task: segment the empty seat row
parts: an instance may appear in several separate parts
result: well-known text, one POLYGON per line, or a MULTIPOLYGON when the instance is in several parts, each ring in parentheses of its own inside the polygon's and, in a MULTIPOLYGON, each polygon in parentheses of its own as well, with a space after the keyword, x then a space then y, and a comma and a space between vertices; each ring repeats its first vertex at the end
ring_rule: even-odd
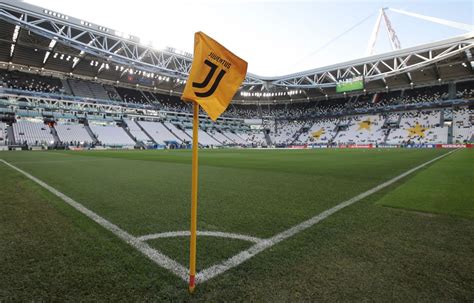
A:
POLYGON ((49 126, 40 121, 35 122, 31 121, 19 120, 11 125, 13 125, 14 138, 18 144, 22 144, 26 142, 29 145, 52 145, 54 142, 54 138, 52 134, 49 126))

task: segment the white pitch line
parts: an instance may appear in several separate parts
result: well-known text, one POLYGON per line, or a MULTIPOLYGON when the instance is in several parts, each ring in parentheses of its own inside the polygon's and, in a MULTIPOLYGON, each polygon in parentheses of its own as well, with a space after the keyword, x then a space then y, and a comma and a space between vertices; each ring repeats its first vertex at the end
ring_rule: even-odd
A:
POLYGON ((2 159, 0 159, 4 164, 17 171, 46 189, 83 214, 114 234, 121 239, 142 253, 155 263, 160 266, 168 270, 185 281, 188 281, 188 270, 174 260, 154 249, 144 242, 141 241, 99 215, 85 207, 71 198, 28 173, 2 159))
MULTIPOLYGON (((255 237, 250 236, 232 233, 221 232, 209 231, 197 231, 197 236, 206 236, 226 238, 237 239, 255 243, 258 243, 262 241, 262 239, 255 237)), ((147 235, 141 236, 136 239, 144 241, 161 238, 179 237, 190 236, 190 231, 175 231, 173 232, 166 232, 147 235)))
POLYGON ((82 162, 94 162, 98 161, 103 162, 109 160, 109 161, 113 160, 117 160, 116 159, 108 158, 102 159, 92 158, 90 159, 78 159, 58 160, 51 160, 31 161, 15 161, 14 164, 32 164, 55 163, 61 163, 82 162))
POLYGON ((457 150, 454 150, 449 152, 424 163, 401 174, 367 191, 356 196, 333 207, 303 222, 280 233, 270 238, 262 240, 248 249, 243 251, 221 263, 212 266, 199 272, 196 276, 196 282, 201 283, 213 278, 239 265, 263 251, 275 245, 280 242, 293 236, 309 228, 342 209, 355 203, 379 191, 384 188, 389 186, 403 178, 424 167, 452 153, 457 150))
MULTIPOLYGON (((256 244, 221 263, 212 266, 199 272, 196 276, 196 283, 202 283, 219 275, 232 268, 237 266, 261 252, 275 245, 280 242, 297 234, 316 224, 342 209, 394 183, 412 173, 456 151, 456 149, 424 163, 396 177, 327 210, 303 222, 268 239, 261 239, 254 237, 229 233, 200 231, 201 235, 224 237, 246 240, 257 243, 256 244)), ((183 266, 167 256, 152 248, 144 242, 149 239, 178 236, 188 236, 190 232, 184 231, 170 232, 139 237, 134 237, 97 214, 93 212, 64 194, 28 173, 0 158, 1 162, 24 175, 60 198, 67 203, 135 248, 157 264, 173 273, 185 281, 188 281, 188 277, 189 271, 183 266)))

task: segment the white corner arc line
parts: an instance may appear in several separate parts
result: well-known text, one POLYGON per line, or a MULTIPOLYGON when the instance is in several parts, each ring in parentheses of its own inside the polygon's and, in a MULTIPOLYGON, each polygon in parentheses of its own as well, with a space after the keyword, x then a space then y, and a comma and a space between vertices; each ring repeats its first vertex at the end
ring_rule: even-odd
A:
POLYGON ((0 159, 1 162, 25 176, 58 197, 71 206, 112 233, 139 251, 155 263, 160 266, 168 270, 186 282, 188 279, 188 270, 183 266, 167 256, 149 246, 147 243, 141 241, 137 238, 133 236, 94 212, 85 207, 81 204, 37 178, 15 166, 4 160, 0 159))
POLYGON ((219 264, 214 265, 197 273, 196 278, 196 283, 202 283, 219 275, 239 265, 265 250, 284 240, 289 238, 305 230, 322 221, 338 211, 359 201, 379 191, 384 188, 389 186, 403 178, 424 167, 436 161, 449 155, 457 150, 457 149, 439 156, 405 172, 373 188, 339 204, 305 221, 282 232, 277 234, 271 238, 265 239, 249 248, 239 253, 219 264))
MULTIPOLYGON (((263 240, 259 238, 246 235, 231 233, 212 231, 197 231, 197 236, 205 236, 225 238, 236 239, 256 243, 263 241, 263 240)), ((154 239, 163 238, 179 237, 190 236, 190 231, 176 231, 172 232, 166 232, 147 235, 137 237, 137 239, 141 241, 145 241, 154 239)))

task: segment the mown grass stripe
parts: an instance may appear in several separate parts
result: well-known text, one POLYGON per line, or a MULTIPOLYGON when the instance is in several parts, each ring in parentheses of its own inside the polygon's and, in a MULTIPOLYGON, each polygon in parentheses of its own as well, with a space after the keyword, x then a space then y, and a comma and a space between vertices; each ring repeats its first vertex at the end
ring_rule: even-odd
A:
POLYGON ((160 266, 168 270, 184 280, 187 280, 188 270, 172 259, 151 247, 146 243, 133 236, 94 212, 85 207, 71 198, 42 181, 17 167, 2 159, 0 159, 1 162, 25 176, 50 192, 86 216, 114 234, 121 239, 142 253, 155 263, 160 266))
POLYGON ((196 283, 202 283, 219 275, 239 265, 265 250, 275 245, 280 242, 293 236, 311 227, 327 218, 333 214, 375 193, 426 166, 455 152, 457 150, 453 150, 415 167, 369 190, 358 195, 335 206, 305 221, 282 232, 270 238, 264 240, 243 251, 221 263, 212 266, 199 272, 196 276, 196 283))

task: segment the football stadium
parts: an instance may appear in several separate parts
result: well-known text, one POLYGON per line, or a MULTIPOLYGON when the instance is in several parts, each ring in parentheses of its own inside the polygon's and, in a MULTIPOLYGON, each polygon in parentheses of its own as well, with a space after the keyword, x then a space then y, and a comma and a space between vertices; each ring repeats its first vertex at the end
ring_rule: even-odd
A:
MULTIPOLYGON (((279 76, 260 76, 252 71, 253 62, 231 47, 227 48, 210 32, 178 37, 190 46, 187 52, 171 47, 157 48, 140 38, 140 33, 126 34, 96 20, 88 20, 49 7, 15 0, 0 0, 0 302, 86 301, 165 302, 330 302, 335 301, 472 302, 474 298, 474 15, 470 2, 470 22, 398 7, 379 7, 369 20, 371 32, 354 34, 367 45, 365 53, 330 64, 310 65, 302 56, 299 71, 279 76), (428 42, 417 39, 417 26, 456 29, 458 34, 428 42), (395 15, 414 20, 412 42, 405 45, 395 15), (389 49, 379 52, 377 48, 380 39, 388 41, 389 49)), ((342 34, 329 42, 344 40, 345 28, 339 27, 342 34)), ((134 4, 118 1, 123 10, 134 4)), ((461 2, 453 2, 453 9, 461 11, 461 2)), ((352 41, 342 45, 350 54, 352 41)), ((166 25, 157 31, 174 31, 166 25)))

